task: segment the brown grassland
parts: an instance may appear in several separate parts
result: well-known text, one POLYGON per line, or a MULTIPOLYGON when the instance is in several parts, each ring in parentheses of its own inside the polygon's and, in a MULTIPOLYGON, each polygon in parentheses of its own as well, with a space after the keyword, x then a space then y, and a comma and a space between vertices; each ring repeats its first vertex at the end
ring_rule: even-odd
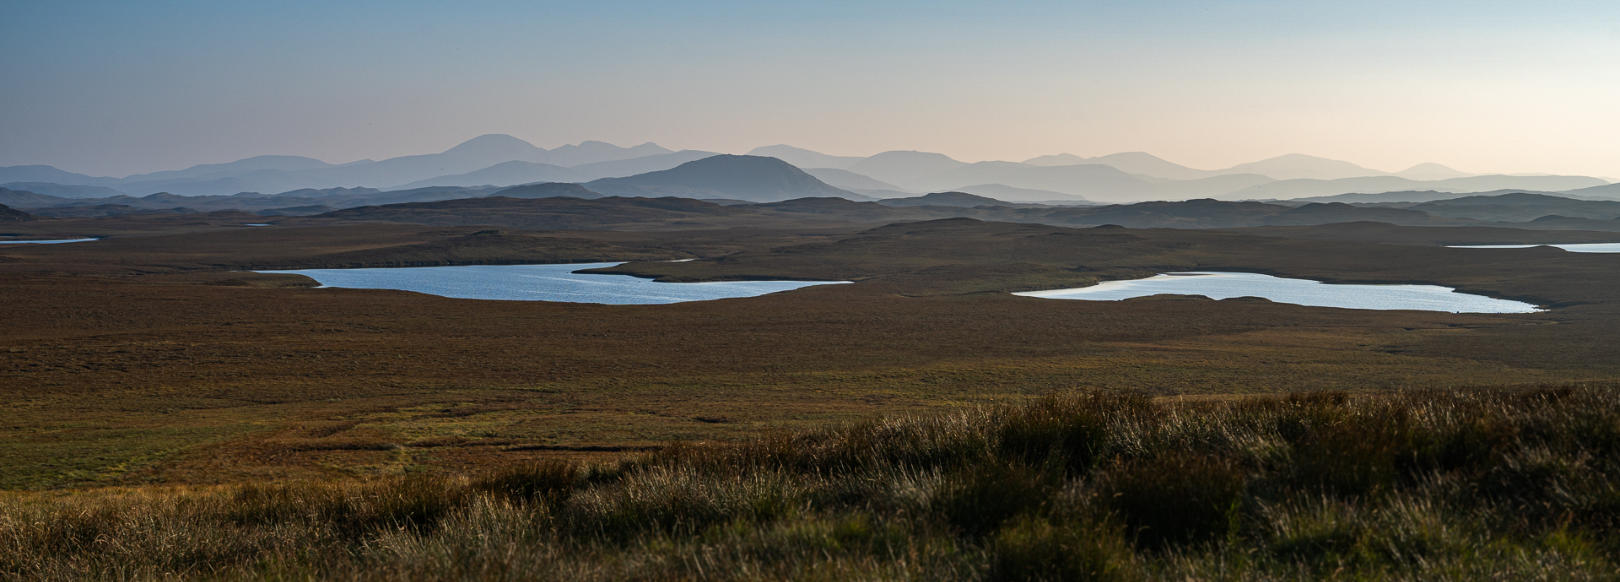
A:
POLYGON ((1603 234, 1361 224, 1220 231, 1085 229, 953 219, 916 223, 711 224, 565 232, 284 218, 273 228, 241 228, 251 215, 217 214, 36 221, 4 227, 15 238, 100 235, 98 243, 0 247, 0 468, 0 577, 834 578, 1317 577, 1465 577, 1545 572, 1551 577, 1603 577, 1616 563, 1618 408, 1612 382, 1620 378, 1620 256, 1556 251, 1444 249, 1443 244, 1591 240, 1603 234), (635 260, 610 271, 680 280, 768 277, 856 281, 746 299, 649 306, 459 300, 393 291, 314 289, 305 277, 253 274, 248 269, 635 260), (1051 301, 1006 293, 1184 270, 1241 270, 1345 282, 1428 282, 1549 307, 1536 315, 1472 315, 1307 308, 1252 299, 1151 298, 1119 302, 1051 301))

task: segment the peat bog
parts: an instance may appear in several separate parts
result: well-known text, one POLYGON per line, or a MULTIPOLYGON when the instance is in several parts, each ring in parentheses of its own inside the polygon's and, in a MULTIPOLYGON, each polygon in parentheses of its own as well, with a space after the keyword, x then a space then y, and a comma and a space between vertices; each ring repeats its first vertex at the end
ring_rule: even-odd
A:
POLYGON ((1612 430, 1620 277, 1606 255, 1535 248, 1482 251, 1444 247, 1457 231, 1378 225, 1206 230, 1075 228, 956 219, 890 224, 727 226, 551 231, 302 218, 254 229, 231 214, 34 221, 16 231, 105 233, 95 245, 12 245, 0 250, 0 285, 8 327, 0 338, 0 386, 12 409, 0 431, 0 529, 8 575, 45 578, 202 576, 477 577, 467 568, 522 569, 580 578, 695 576, 697 571, 798 578, 823 574, 961 579, 1096 576, 1376 577, 1393 572, 1594 574, 1612 566, 1612 430), (594 270, 665 282, 764 280, 853 281, 729 301, 631 305, 461 300, 380 289, 323 289, 310 277, 244 271, 617 261, 594 270), (1113 301, 1036 301, 1010 294, 1191 271, 1242 271, 1336 283, 1437 285, 1544 306, 1545 312, 1512 314, 1324 309, 1256 300, 1165 296, 1113 301), (136 542, 175 539, 174 553, 136 542), (1315 459, 1362 459, 1340 468, 1315 459))

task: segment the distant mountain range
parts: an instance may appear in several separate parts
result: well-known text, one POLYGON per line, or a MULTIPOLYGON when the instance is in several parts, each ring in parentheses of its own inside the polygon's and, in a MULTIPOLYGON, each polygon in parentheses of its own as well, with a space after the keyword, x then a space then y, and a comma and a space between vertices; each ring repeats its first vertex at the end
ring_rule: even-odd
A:
MULTIPOLYGON (((848 224, 877 224, 955 218, 1072 226, 1118 225, 1134 228, 1204 228, 1279 227, 1358 223, 1380 223, 1409 226, 1503 226, 1620 232, 1620 220, 1602 216, 1620 216, 1620 202, 1591 202, 1596 205, 1582 210, 1598 213, 1586 218, 1548 215, 1530 221, 1498 221, 1469 218, 1462 215, 1491 216, 1515 208, 1525 209, 1521 217, 1537 213, 1536 206, 1548 209, 1569 205, 1570 199, 1548 200, 1513 196, 1496 201, 1459 199, 1455 204, 1405 208, 1334 203, 1310 203, 1296 206, 1252 201, 1195 200, 1080 207, 1014 204, 957 192, 945 192, 915 197, 866 202, 830 197, 813 197, 761 203, 731 203, 667 197, 556 197, 523 199, 501 195, 477 198, 358 207, 320 215, 334 219, 399 222, 448 226, 484 225, 552 229, 592 229, 634 226, 646 228, 717 228, 758 227, 776 220, 829 222, 848 224)), ((1597 233, 1586 235, 1594 240, 1605 240, 1597 233)))
POLYGON ((66 172, 47 166, 20 166, 0 168, 0 184, 13 189, 32 187, 74 197, 105 195, 102 191, 85 191, 86 186, 125 194, 170 193, 187 196, 236 194, 243 192, 277 193, 300 189, 320 189, 336 187, 409 188, 433 186, 507 185, 535 181, 569 181, 628 175, 670 167, 712 154, 696 151, 683 156, 667 157, 677 153, 652 143, 625 148, 602 142, 587 142, 547 150, 507 135, 487 135, 474 138, 440 153, 336 164, 299 156, 261 156, 227 163, 200 165, 185 169, 134 175, 121 178, 96 177, 66 172))
POLYGON ((428 186, 387 191, 367 188, 300 189, 277 194, 242 193, 230 195, 192 196, 158 193, 140 197, 121 195, 99 198, 64 198, 0 187, 0 204, 41 211, 50 216, 97 216, 158 210, 210 211, 230 209, 275 214, 315 214, 343 208, 496 196, 519 198, 566 197, 593 198, 605 196, 678 197, 750 202, 770 202, 809 197, 866 198, 858 194, 832 187, 793 166, 771 157, 717 155, 681 164, 673 168, 621 178, 598 179, 584 184, 547 182, 510 186, 428 186))
MULTIPOLYGON (((778 159, 838 193, 822 190, 823 194, 855 199, 911 197, 930 192, 958 191, 1016 202, 1071 203, 1202 199, 1275 200, 1430 191, 1438 195, 1509 190, 1568 194, 1579 198, 1620 199, 1620 185, 1586 176, 1473 175, 1431 162, 1390 174, 1348 162, 1294 153, 1217 170, 1191 168, 1139 151, 1092 157, 1056 153, 1019 162, 995 161, 968 163, 934 152, 891 151, 863 157, 832 155, 784 144, 752 149, 748 157, 778 159)), ((623 147, 595 140, 548 150, 504 134, 478 136, 439 153, 336 164, 301 156, 258 156, 237 161, 114 178, 83 175, 39 165, 0 168, 0 187, 63 198, 106 199, 123 195, 137 197, 159 192, 183 196, 227 196, 341 188, 364 188, 392 191, 439 187, 500 187, 549 182, 597 184, 605 189, 653 195, 692 195, 702 197, 722 193, 740 200, 780 199, 794 192, 819 189, 795 174, 797 185, 780 184, 752 193, 737 188, 759 177, 725 182, 719 175, 687 176, 679 182, 655 183, 671 177, 628 179, 720 155, 715 152, 669 149, 652 143, 623 147)))
POLYGON ((958 190, 862 202, 860 195, 833 186, 779 159, 757 156, 716 155, 662 170, 627 177, 599 179, 584 183, 547 182, 508 186, 434 186, 394 190, 363 188, 300 189, 278 194, 243 193, 225 196, 181 196, 170 193, 78 199, 0 188, 4 219, 92 217, 173 212, 247 211, 266 216, 319 216, 350 220, 378 220, 441 225, 508 225, 529 228, 601 228, 636 224, 666 228, 760 227, 760 220, 822 221, 864 223, 957 218, 1079 226, 1118 225, 1142 228, 1227 228, 1261 226, 1297 226, 1363 222, 1416 226, 1504 226, 1620 232, 1620 201, 1583 199, 1532 192, 1498 192, 1487 196, 1447 194, 1429 191, 1338 197, 1316 201, 1224 201, 1211 198, 1104 205, 1018 203, 958 190))

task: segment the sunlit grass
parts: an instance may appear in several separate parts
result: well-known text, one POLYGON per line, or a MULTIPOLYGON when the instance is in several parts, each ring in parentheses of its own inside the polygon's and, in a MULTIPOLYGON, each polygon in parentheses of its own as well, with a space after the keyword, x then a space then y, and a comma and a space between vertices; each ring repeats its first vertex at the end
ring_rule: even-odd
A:
POLYGON ((130 488, 5 494, 0 500, 0 577, 31 579, 277 578, 418 579, 1168 579, 1607 578, 1620 563, 1620 392, 1608 385, 1562 388, 1317 395, 1164 402, 1141 395, 1099 392, 1066 393, 1031 403, 871 421, 833 430, 790 433, 743 443, 677 446, 616 463, 529 462, 456 474, 410 475, 335 482, 296 482, 193 488, 130 488))

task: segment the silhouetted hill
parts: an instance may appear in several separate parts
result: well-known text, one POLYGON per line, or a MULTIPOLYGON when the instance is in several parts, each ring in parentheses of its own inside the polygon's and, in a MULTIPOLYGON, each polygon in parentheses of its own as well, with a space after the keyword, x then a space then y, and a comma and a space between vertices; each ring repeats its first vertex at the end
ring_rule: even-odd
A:
POLYGON ((857 156, 835 156, 783 144, 758 147, 747 153, 751 155, 777 158, 803 169, 817 168, 848 169, 856 163, 865 159, 857 156))
POLYGON ((490 196, 495 197, 528 198, 570 197, 586 199, 591 198, 601 198, 601 194, 588 189, 580 184, 551 182, 547 183, 526 184, 499 190, 490 196))
POLYGON ((491 225, 536 229, 594 229, 633 223, 670 223, 753 212, 745 207, 733 207, 684 198, 636 198, 614 197, 591 199, 564 197, 522 199, 503 196, 351 208, 324 214, 319 217, 336 219, 401 222, 435 225, 491 225))
POLYGON ((1417 191, 1409 190, 1373 193, 1354 193, 1314 197, 1294 198, 1282 201, 1288 203, 1324 202, 1340 202, 1353 204, 1368 203, 1417 203, 1457 198, 1463 195, 1453 192, 1442 192, 1430 190, 1417 191))
POLYGON ((261 172, 294 172, 332 167, 333 165, 317 159, 299 156, 265 155, 247 158, 227 163, 203 164, 180 170, 161 171, 128 176, 119 181, 124 184, 160 183, 165 181, 184 180, 212 180, 261 172))
POLYGON ((698 150, 682 150, 674 152, 641 157, 579 165, 571 168, 578 176, 578 180, 586 181, 604 178, 615 178, 671 169, 688 162, 699 160, 717 155, 716 153, 698 150))
POLYGON ((25 212, 0 204, 0 222, 19 222, 33 220, 32 216, 25 212))
POLYGON ((546 150, 539 148, 528 142, 506 134, 486 134, 472 138, 437 155, 449 158, 493 160, 513 160, 534 159, 544 154, 546 150))
POLYGON ((596 180, 584 184, 591 190, 610 196, 676 196, 696 198, 715 198, 767 202, 809 197, 828 197, 857 198, 856 194, 830 186, 797 168, 775 158, 752 156, 718 155, 680 165, 672 169, 627 177, 596 180))
POLYGON ((1026 165, 1043 166, 1052 166, 1094 164, 1106 165, 1131 174, 1175 180, 1188 180, 1205 178, 1216 174, 1211 171, 1194 169, 1174 163, 1144 152, 1123 152, 1091 158, 1087 158, 1065 153, 1061 154, 1036 157, 1025 161, 1026 165))
POLYGON ((1396 208, 1370 207, 1362 207, 1336 202, 1330 203, 1313 203, 1288 209, 1265 219, 1265 225, 1289 226, 1313 225, 1354 222, 1377 222, 1401 225, 1425 225, 1437 222, 1428 214, 1420 211, 1396 208))
POLYGON ((622 147, 600 141, 592 140, 573 145, 566 145, 547 151, 541 158, 545 163, 557 166, 568 167, 670 154, 672 151, 657 144, 650 142, 630 147, 622 147))
POLYGON ((1579 198, 1609 199, 1611 200, 1620 199, 1620 183, 1613 183, 1563 191, 1562 194, 1579 198))
POLYGON ((371 188, 359 187, 348 188, 342 187, 335 188, 315 189, 300 189, 282 192, 274 196, 284 198, 331 198, 338 199, 363 197, 380 194, 381 190, 371 188))
POLYGON ((1022 163, 1029 165, 1042 166, 1050 166, 1073 165, 1088 163, 1091 158, 1087 158, 1069 153, 1062 153, 1039 156, 1025 160, 1022 163))
POLYGON ((1442 180, 1455 178, 1466 177, 1472 175, 1437 163, 1421 163, 1399 172, 1393 174, 1408 179, 1424 181, 1442 180))
POLYGON ((829 185, 842 189, 853 191, 871 190, 876 191, 901 191, 898 186, 846 170, 834 168, 820 167, 806 167, 793 164, 813 176, 829 185))
POLYGON ((71 185, 46 182, 11 182, 2 184, 0 186, 8 189, 26 191, 63 198, 95 198, 116 196, 126 194, 121 191, 107 187, 91 185, 71 185))
POLYGON ((914 206, 931 206, 973 208, 983 206, 1013 206, 1009 202, 963 192, 952 191, 926 194, 922 196, 905 198, 892 198, 879 201, 882 205, 899 207, 914 206))
POLYGON ((461 174, 440 176, 408 184, 407 188, 438 186, 476 186, 480 185, 507 186, 537 182, 574 181, 580 179, 580 174, 572 169, 550 164, 522 161, 508 161, 475 171, 461 174))
POLYGON ((1580 230, 1603 231, 1620 231, 1620 218, 1604 220, 1600 219, 1571 217, 1555 215, 1547 215, 1525 223, 1526 227, 1542 229, 1580 230))
POLYGON ((980 162, 948 170, 920 183, 929 191, 960 190, 963 186, 981 184, 1000 184, 1020 188, 1054 191, 1085 198, 1127 200, 1152 196, 1153 186, 1142 179, 1106 165, 1042 166, 1031 166, 1009 162, 980 162))
POLYGON ((834 215, 847 219, 879 220, 884 217, 893 216, 892 209, 875 202, 856 201, 840 197, 808 197, 754 205, 756 209, 801 214, 834 215))
POLYGON ((1601 179, 1577 176, 1525 176, 1485 175, 1434 181, 1419 181, 1393 176, 1374 176, 1328 180, 1308 179, 1282 180, 1259 185, 1233 192, 1228 198, 1265 199, 1287 199, 1311 197, 1324 197, 1352 193, 1374 193, 1429 190, 1442 192, 1469 193, 1502 190, 1561 191, 1603 184, 1601 179))
MULTIPOLYGON (((937 189, 920 185, 938 183, 935 177, 942 173, 967 165, 942 154, 916 151, 890 151, 877 154, 857 162, 846 169, 853 172, 905 188, 921 190, 937 189)), ((969 181, 961 183, 980 183, 989 181, 969 181)))
MULTIPOLYGON (((764 203, 734 202, 719 203, 685 198, 612 197, 593 199, 586 205, 573 196, 519 200, 508 196, 362 207, 329 213, 328 218, 398 221, 440 225, 498 225, 529 228, 728 228, 841 223, 853 224, 960 217, 982 220, 1074 226, 1118 225, 1135 228, 1179 228, 1194 229, 1365 223, 1464 226, 1487 224, 1471 218, 1436 216, 1419 210, 1390 206, 1359 206, 1341 203, 1317 203, 1295 206, 1248 201, 1237 202, 1208 199, 1080 207, 1012 204, 958 192, 950 192, 875 203, 854 201, 837 197, 814 197, 764 203), (595 215, 565 217, 587 211, 595 215)), ((1583 227, 1596 231, 1620 228, 1620 221, 1583 223, 1583 227)), ((546 189, 553 195, 577 187, 566 183, 525 186, 546 189)), ((1523 222, 1526 227, 1575 228, 1568 224, 1523 222)))
POLYGON ((1310 179, 1323 180, 1385 175, 1385 172, 1370 169, 1348 162, 1301 154, 1288 154, 1254 162, 1242 164, 1220 171, 1219 173, 1249 173, 1263 175, 1278 180, 1310 179))
POLYGON ((1580 200, 1543 194, 1521 193, 1512 193, 1494 196, 1469 196, 1414 205, 1409 208, 1436 216, 1473 219, 1482 221, 1503 222, 1526 222, 1553 215, 1582 219, 1610 220, 1620 216, 1620 201, 1604 201, 1580 200))
POLYGON ((1074 204, 1092 204, 1089 200, 1082 197, 1060 192, 1029 188, 1021 188, 1000 184, 979 184, 956 188, 955 191, 963 192, 1009 202, 1076 205, 1074 204))
POLYGON ((18 166, 0 167, 0 183, 27 182, 42 182, 69 185, 104 185, 113 178, 102 178, 64 171, 48 165, 20 165, 18 166))
POLYGON ((72 203, 70 199, 40 194, 34 192, 0 187, 0 203, 13 208, 30 209, 62 205, 72 203))
POLYGON ((1145 202, 1136 204, 1107 206, 1093 209, 1078 209, 1065 214, 1080 224, 1114 224, 1134 228, 1221 228, 1262 225, 1270 217, 1287 212, 1287 207, 1257 202, 1230 202, 1207 199, 1173 202, 1145 202))
MULTIPOLYGON (((647 164, 628 164, 624 174, 598 171, 567 172, 562 165, 622 164, 631 160, 671 155, 668 149, 650 143, 624 149, 604 142, 585 142, 548 151, 506 134, 490 134, 473 138, 439 153, 404 156, 377 161, 365 160, 338 165, 296 156, 261 156, 224 164, 209 164, 176 171, 157 172, 104 182, 84 181, 88 177, 39 180, 65 184, 91 183, 137 193, 165 191, 183 195, 223 195, 241 191, 276 192, 308 188, 353 187, 409 188, 458 185, 508 185, 538 181, 574 181, 611 175, 626 175, 648 171, 647 164)), ((676 162, 656 169, 672 167, 676 162)))
POLYGON ((95 215, 116 215, 122 210, 142 212, 183 208, 200 211, 237 210, 252 212, 276 209, 314 208, 318 211, 356 206, 478 197, 485 196, 499 189, 494 187, 429 187, 403 190, 383 191, 367 188, 302 189, 276 194, 245 192, 227 196, 181 196, 165 192, 140 197, 122 196, 88 199, 66 199, 0 189, 0 203, 26 208, 38 215, 58 216, 79 215, 84 213, 64 209, 75 208, 102 207, 95 215))
POLYGON ((126 204, 94 204, 90 205, 60 206, 38 209, 33 212, 38 217, 61 218, 102 218, 144 215, 177 214, 188 214, 197 212, 196 210, 182 207, 140 208, 126 204))

